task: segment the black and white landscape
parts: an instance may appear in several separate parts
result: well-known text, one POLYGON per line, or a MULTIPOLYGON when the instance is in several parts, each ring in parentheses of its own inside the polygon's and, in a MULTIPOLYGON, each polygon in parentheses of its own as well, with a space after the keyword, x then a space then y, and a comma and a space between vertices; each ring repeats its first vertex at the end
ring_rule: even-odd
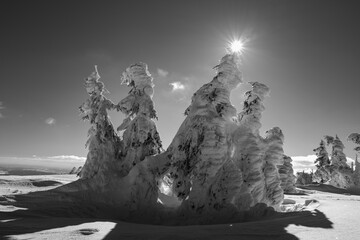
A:
POLYGON ((357 239, 360 202, 360 138, 358 102, 358 65, 360 33, 357 26, 359 19, 355 2, 322 1, 109 1, 4 1, 0 15, 2 34, 0 41, 3 82, 0 91, 0 239, 297 239, 357 239))

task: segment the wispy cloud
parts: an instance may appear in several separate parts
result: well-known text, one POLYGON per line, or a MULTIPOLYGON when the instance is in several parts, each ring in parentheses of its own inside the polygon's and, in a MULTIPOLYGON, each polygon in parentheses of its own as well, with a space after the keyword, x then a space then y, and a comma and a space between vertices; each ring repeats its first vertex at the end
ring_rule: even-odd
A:
POLYGON ((193 90, 200 84, 197 78, 193 76, 186 76, 176 73, 169 73, 168 71, 158 68, 157 70, 157 74, 159 78, 164 78, 159 81, 155 81, 156 86, 161 89, 162 95, 168 98, 174 99, 177 101, 185 102, 189 102, 193 93, 193 90))
POLYGON ((170 89, 169 90, 171 91, 167 91, 169 97, 170 97, 177 100, 177 101, 186 102, 188 103, 190 101, 195 89, 199 86, 196 85, 199 83, 195 77, 180 76, 176 75, 171 75, 169 81, 168 85, 170 89))
POLYGON ((54 118, 50 117, 46 119, 45 122, 46 124, 51 125, 55 125, 56 121, 54 118))
POLYGON ((178 91, 185 90, 185 85, 179 81, 175 82, 170 83, 171 87, 172 85, 172 91, 175 92, 173 91, 178 91))
POLYGON ((52 159, 67 160, 80 160, 85 161, 86 159, 85 157, 81 157, 74 155, 59 155, 57 156, 52 156, 47 158, 52 159))
MULTIPOLYGON (((301 172, 303 171, 308 172, 312 170, 316 171, 316 167, 314 162, 316 159, 317 158, 316 155, 308 155, 306 156, 295 156, 291 157, 293 161, 292 163, 293 165, 294 172, 301 172)), ((350 167, 351 163, 355 161, 351 158, 347 157, 347 163, 350 167)))
POLYGON ((168 71, 158 68, 157 70, 157 74, 161 77, 167 77, 169 73, 168 71))
POLYGON ((5 109, 5 107, 2 101, 0 101, 0 118, 4 118, 4 116, 1 112, 1 110, 5 109))

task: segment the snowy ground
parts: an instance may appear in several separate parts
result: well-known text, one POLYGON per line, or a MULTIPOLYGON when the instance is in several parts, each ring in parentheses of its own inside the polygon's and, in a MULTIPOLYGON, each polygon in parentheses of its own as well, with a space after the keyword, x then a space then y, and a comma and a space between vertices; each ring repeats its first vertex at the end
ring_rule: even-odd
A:
POLYGON ((167 226, 147 225, 124 222, 106 218, 91 217, 91 213, 95 213, 98 209, 92 205, 87 206, 70 204, 64 199, 63 204, 59 204, 59 200, 52 194, 46 192, 41 194, 41 199, 36 195, 28 192, 42 191, 50 189, 77 179, 74 175, 49 175, 45 176, 0 176, 0 239, 7 239, 173 239, 288 239, 358 239, 360 235, 358 228, 360 221, 360 196, 350 194, 341 190, 325 186, 310 186, 303 195, 286 195, 287 202, 295 202, 303 205, 307 200, 316 200, 303 211, 281 214, 270 219, 259 221, 227 224, 194 226, 167 226))

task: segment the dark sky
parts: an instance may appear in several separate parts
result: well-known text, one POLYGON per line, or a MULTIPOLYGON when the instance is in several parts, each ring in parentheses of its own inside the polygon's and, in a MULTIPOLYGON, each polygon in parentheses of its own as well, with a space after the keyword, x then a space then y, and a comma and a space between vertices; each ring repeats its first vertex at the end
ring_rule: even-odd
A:
MULTIPOLYGON (((97 64, 103 81, 111 93, 106 96, 116 103, 127 95, 129 88, 120 85, 120 75, 130 64, 140 61, 146 62, 155 80, 155 94, 154 99, 159 118, 157 125, 165 147, 169 144, 184 118, 183 113, 189 104, 192 93, 203 84, 210 81, 215 74, 212 69, 224 54, 228 42, 235 38, 247 39, 243 67, 244 81, 257 81, 267 84, 271 89, 271 96, 265 100, 266 109, 262 116, 263 132, 274 126, 279 126, 285 133, 285 153, 292 156, 303 156, 311 154, 325 134, 332 135, 338 134, 346 145, 346 155, 354 157, 353 145, 346 142, 346 136, 352 132, 360 132, 359 120, 360 54, 360 16, 356 1, 293 1, 289 0, 281 1, 171 1, 20 1, 1 1, 0 14, 0 64, 1 68, 0 107, 0 157, 20 157, 69 155, 86 156, 85 142, 89 123, 80 121, 78 106, 88 98, 82 82, 93 70, 93 65, 97 64), (181 83, 185 89, 173 89, 171 83, 181 83)), ((242 95, 249 87, 245 83, 232 94, 233 103, 240 111, 244 99, 242 95)), ((110 115, 116 128, 123 119, 123 114, 114 112, 110 115)))

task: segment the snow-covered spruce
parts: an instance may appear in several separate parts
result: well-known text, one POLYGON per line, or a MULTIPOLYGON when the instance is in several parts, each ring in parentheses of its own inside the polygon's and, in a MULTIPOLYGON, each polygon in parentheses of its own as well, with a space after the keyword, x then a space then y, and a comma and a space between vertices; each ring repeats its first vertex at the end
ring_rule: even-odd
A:
POLYGON ((126 118, 123 122, 117 129, 119 132, 125 130, 123 134, 123 144, 121 149, 122 167, 121 171, 124 176, 128 173, 133 166, 144 160, 145 157, 150 155, 159 154, 162 148, 161 142, 153 119, 157 119, 156 113, 152 99, 154 91, 153 88, 154 86, 152 78, 145 63, 136 63, 127 68, 122 77, 122 84, 125 84, 131 87, 131 89, 128 96, 120 101, 117 109, 126 114, 126 118))
POLYGON ((281 182, 277 166, 284 164, 283 153, 283 148, 284 136, 281 129, 278 127, 274 127, 266 132, 265 141, 266 150, 265 151, 265 156, 263 165, 263 169, 265 177, 265 182, 264 191, 266 194, 263 199, 258 202, 264 203, 277 209, 283 200, 283 190, 281 187, 281 182))
MULTIPOLYGON (((358 159, 358 155, 356 155, 355 164, 355 169, 353 173, 353 178, 354 184, 356 187, 360 187, 360 163, 358 159)), ((360 134, 358 133, 353 133, 348 136, 348 141, 351 141, 358 145, 360 145, 360 134)), ((360 152, 360 146, 358 146, 353 149, 359 154, 360 152)))
POLYGON ((252 86, 252 90, 245 93, 246 100, 244 102, 243 106, 243 110, 238 115, 238 119, 241 125, 242 126, 248 128, 249 130, 253 130, 253 133, 259 135, 259 130, 261 126, 260 122, 262 113, 265 109, 263 102, 265 98, 269 93, 270 91, 269 87, 264 84, 256 82, 248 82, 252 86))
POLYGON ((163 172, 168 160, 164 155, 155 155, 160 152, 161 144, 153 119, 157 116, 152 102, 153 86, 152 79, 147 69, 147 65, 143 63, 138 63, 127 68, 123 75, 123 82, 132 87, 128 97, 123 99, 117 106, 103 96, 103 84, 98 81, 99 76, 96 70, 87 80, 86 85, 91 98, 81 106, 81 110, 84 115, 84 119, 89 119, 93 126, 90 132, 88 159, 82 169, 80 179, 67 185, 57 188, 57 192, 82 192, 75 196, 81 196, 84 201, 90 201, 95 204, 105 204, 114 208, 114 216, 124 220, 156 222, 161 214, 161 206, 158 202, 158 179, 163 172), (115 132, 106 112, 107 109, 118 109, 128 116, 118 130, 125 130, 121 140, 115 132))
MULTIPOLYGON (((283 165, 283 143, 284 137, 281 130, 276 127, 269 130, 264 138, 259 135, 261 112, 265 109, 262 102, 269 91, 266 85, 255 82, 250 83, 254 89, 246 94, 247 98, 242 111, 238 116, 230 101, 230 93, 242 80, 240 69, 240 54, 234 53, 225 55, 216 67, 217 74, 210 83, 205 84, 193 95, 191 104, 185 111, 186 117, 166 152, 161 152, 161 142, 153 119, 157 118, 152 99, 153 91, 153 80, 147 69, 147 65, 143 63, 131 65, 123 74, 123 82, 132 88, 128 95, 116 106, 112 104, 110 108, 115 108, 126 114, 126 118, 118 129, 123 132, 122 141, 115 133, 112 126, 105 130, 114 133, 107 143, 114 148, 98 148, 102 142, 96 138, 90 140, 90 149, 101 151, 96 160, 101 170, 89 178, 83 178, 67 186, 61 187, 62 191, 87 190, 81 195, 88 200, 115 205, 120 218, 139 222, 144 221, 155 223, 161 223, 166 219, 170 220, 181 219, 189 223, 221 222, 244 216, 241 212, 249 210, 258 213, 266 210, 267 206, 278 209, 284 197, 277 165, 283 165), (159 191, 166 188, 167 195, 174 196, 180 199, 180 207, 173 211, 166 210, 159 202, 159 191)), ((105 140, 110 135, 104 134, 105 140)), ((107 115, 101 119, 108 120, 107 115)), ((97 133, 95 127, 93 134, 97 133)))
POLYGON ((316 165, 318 168, 324 166, 330 165, 330 162, 327 150, 326 149, 324 140, 321 140, 320 145, 319 147, 313 150, 315 153, 317 157, 317 158, 314 163, 316 164, 317 162, 317 165, 316 165))
POLYGON ((297 172, 296 175, 296 186, 298 186, 310 184, 313 182, 313 172, 309 173, 307 173, 304 171, 302 172, 297 172))
POLYGON ((106 90, 103 82, 99 81, 100 77, 95 65, 95 71, 90 76, 85 79, 85 88, 90 97, 79 107, 83 120, 88 120, 92 126, 91 127, 88 132, 88 139, 84 147, 89 147, 89 150, 85 164, 82 169, 80 175, 81 179, 93 178, 96 174, 104 180, 106 173, 116 162, 115 156, 120 145, 120 140, 118 136, 115 132, 112 124, 107 114, 107 110, 111 110, 116 108, 115 104, 110 100, 106 98, 103 94, 106 90))
POLYGON ((343 143, 342 142, 338 137, 337 134, 335 138, 334 138, 327 136, 325 136, 325 137, 330 144, 332 145, 331 164, 338 167, 349 168, 349 167, 346 163, 347 161, 346 156, 343 151, 344 147, 343 143))
POLYGON ((185 111, 186 118, 180 127, 169 147, 166 153, 171 162, 171 166, 167 173, 168 178, 172 179, 171 183, 172 192, 179 198, 183 200, 180 210, 184 212, 202 213, 214 209, 220 209, 231 201, 231 194, 228 190, 228 187, 224 180, 229 174, 235 182, 242 177, 230 170, 235 168, 233 168, 230 161, 231 149, 231 129, 235 127, 234 118, 236 115, 236 110, 230 101, 230 91, 243 81, 239 67, 240 56, 237 54, 228 54, 221 59, 220 64, 215 67, 217 74, 210 83, 204 85, 193 94, 191 104, 185 111))
MULTIPOLYGON (((327 144, 332 146, 332 151, 330 160, 331 164, 326 164, 326 156, 324 159, 324 164, 317 169, 313 175, 313 181, 315 182, 328 184, 336 187, 343 188, 347 188, 354 185, 353 180, 353 174, 352 170, 349 165, 347 165, 346 161, 346 156, 343 152, 344 146, 336 134, 336 137, 328 136, 324 137, 327 144)), ((320 156, 320 151, 318 156, 320 156)), ((317 149, 313 150, 316 151, 317 149)))
POLYGON ((268 131, 265 138, 261 137, 259 133, 261 114, 264 109, 263 100, 270 90, 266 85, 256 82, 251 82, 253 89, 246 93, 246 98, 242 112, 238 114, 238 126, 233 134, 234 152, 232 160, 241 172, 243 180, 242 184, 238 186, 239 190, 235 198, 235 205, 241 210, 246 210, 254 206, 259 203, 264 203, 276 209, 278 209, 283 199, 283 191, 280 186, 281 181, 278 172, 277 165, 283 164, 283 151, 282 147, 283 143, 283 135, 281 130, 277 127, 268 131))
POLYGON ((276 166, 278 167, 281 183, 281 188, 283 189, 284 193, 292 193, 296 192, 296 189, 295 184, 296 178, 294 174, 293 168, 292 161, 291 157, 287 156, 288 155, 283 155, 284 164, 276 166))

